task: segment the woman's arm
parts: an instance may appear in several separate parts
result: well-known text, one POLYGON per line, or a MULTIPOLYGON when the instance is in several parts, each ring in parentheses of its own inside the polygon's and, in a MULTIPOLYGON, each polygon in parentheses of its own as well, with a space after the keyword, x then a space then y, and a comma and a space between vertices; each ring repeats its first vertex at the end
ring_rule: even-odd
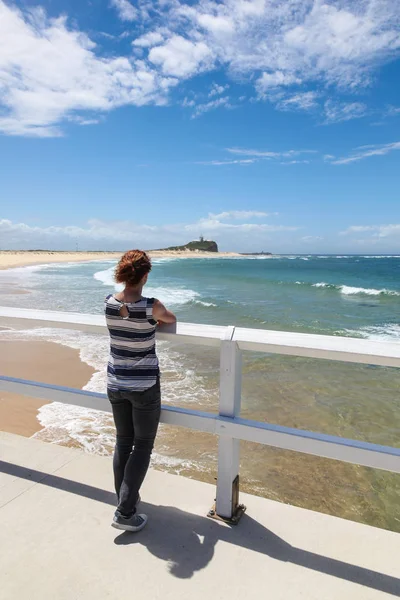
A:
POLYGON ((177 319, 174 313, 168 310, 159 300, 155 299, 153 307, 153 318, 160 323, 176 323, 177 319))

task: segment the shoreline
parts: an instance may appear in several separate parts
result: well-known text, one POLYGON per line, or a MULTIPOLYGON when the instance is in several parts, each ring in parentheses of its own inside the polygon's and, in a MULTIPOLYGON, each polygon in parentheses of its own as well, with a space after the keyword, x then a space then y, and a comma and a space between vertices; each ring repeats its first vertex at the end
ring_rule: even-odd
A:
MULTIPOLYGON (((110 252, 94 251, 90 252, 46 251, 0 251, 0 270, 4 270, 21 267, 41 265, 51 263, 76 262, 87 262, 107 260, 117 260, 122 256, 123 252, 110 252)), ((154 259, 171 258, 209 258, 213 259, 239 257, 243 254, 232 252, 220 252, 216 253, 210 252, 184 251, 147 251, 150 257, 154 259)))
MULTIPOLYGON (((56 343, 47 341, 14 340, 0 340, 1 374, 5 376, 34 380, 50 384, 77 388, 82 389, 89 381, 95 370, 80 359, 79 351, 56 343)), ((0 391, 0 416, 1 430, 29 437, 42 430, 42 426, 38 419, 38 412, 40 408, 49 402, 23 395, 0 391)))
POLYGON ((216 252, 190 251, 179 251, 156 250, 152 251, 146 251, 151 258, 209 258, 213 259, 239 257, 243 256, 242 254, 235 252, 216 252))
POLYGON ((33 251, 0 251, 0 270, 4 270, 21 267, 40 265, 51 263, 75 262, 98 261, 116 259, 120 257, 122 253, 112 252, 79 252, 33 251))

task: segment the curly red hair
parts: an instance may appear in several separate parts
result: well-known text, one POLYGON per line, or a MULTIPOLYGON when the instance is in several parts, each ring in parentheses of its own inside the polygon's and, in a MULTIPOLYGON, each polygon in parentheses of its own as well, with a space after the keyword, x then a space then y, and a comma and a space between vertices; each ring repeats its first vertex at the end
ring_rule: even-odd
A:
POLYGON ((137 249, 128 251, 122 256, 115 269, 115 279, 117 283, 120 283, 132 285, 137 285, 142 280, 144 276, 150 272, 152 267, 150 257, 143 251, 137 249))

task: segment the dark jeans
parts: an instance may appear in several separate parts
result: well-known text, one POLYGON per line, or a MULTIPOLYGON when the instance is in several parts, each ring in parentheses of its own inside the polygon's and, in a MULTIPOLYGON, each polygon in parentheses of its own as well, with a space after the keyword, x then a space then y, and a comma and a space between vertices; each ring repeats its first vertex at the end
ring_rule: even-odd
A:
POLYGON ((118 498, 118 511, 125 516, 130 516, 135 513, 138 494, 148 469, 160 418, 161 405, 160 384, 159 379, 154 386, 142 392, 128 391, 116 391, 108 390, 108 396, 111 403, 116 429, 116 443, 113 461, 115 487, 118 498))

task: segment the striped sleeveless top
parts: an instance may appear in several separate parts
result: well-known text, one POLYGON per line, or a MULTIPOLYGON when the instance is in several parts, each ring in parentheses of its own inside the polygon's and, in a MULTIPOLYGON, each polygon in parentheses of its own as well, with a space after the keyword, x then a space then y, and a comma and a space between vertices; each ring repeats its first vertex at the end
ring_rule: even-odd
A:
POLYGON ((110 337, 110 352, 107 370, 107 388, 113 391, 144 391, 156 384, 159 373, 159 365, 155 349, 155 332, 157 323, 153 318, 153 312, 154 298, 142 298, 138 301, 133 303, 124 303, 109 295, 105 300, 105 315, 110 337), (125 305, 129 313, 127 317, 120 316, 120 308, 125 305))

